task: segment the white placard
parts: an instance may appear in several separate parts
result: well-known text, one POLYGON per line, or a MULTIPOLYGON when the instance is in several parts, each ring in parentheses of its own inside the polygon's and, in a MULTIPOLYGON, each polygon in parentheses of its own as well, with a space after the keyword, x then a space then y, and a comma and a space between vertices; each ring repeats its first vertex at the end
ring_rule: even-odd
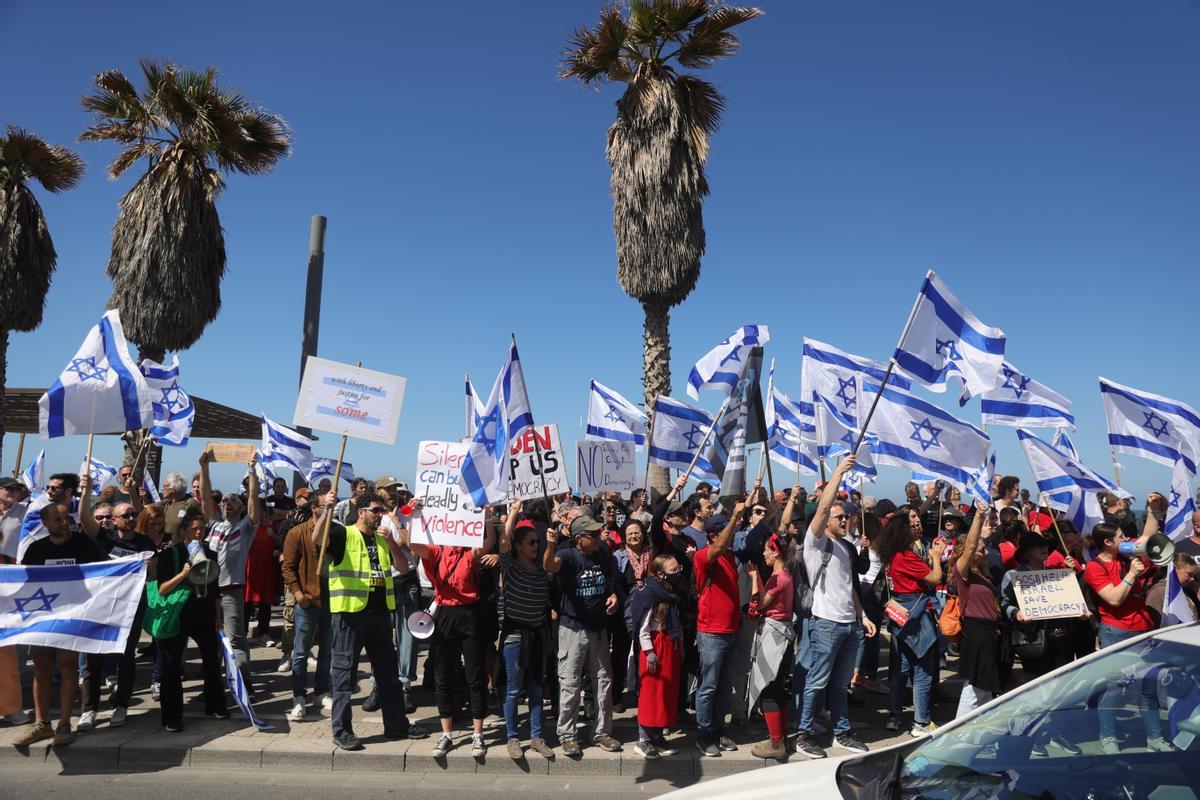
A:
POLYGON ((539 459, 538 450, 540 447, 540 461, 545 480, 545 491, 550 497, 571 490, 557 424, 535 426, 510 443, 508 476, 509 484, 509 497, 522 500, 543 497, 543 475, 539 473, 539 459))
POLYGON ((385 444, 394 444, 406 383, 405 378, 350 365, 310 356, 307 360, 293 420, 293 425, 385 444))
POLYGON ((1074 570, 1070 568, 1059 568, 1029 571, 1016 571, 1012 572, 1014 591, 1019 610, 1032 620, 1063 618, 1078 618, 1088 610, 1074 570))
POLYGON ((416 543, 472 547, 479 547, 483 544, 485 519, 483 511, 472 506, 469 495, 463 493, 459 487, 460 470, 467 453, 467 445, 455 442, 423 441, 419 443, 414 490, 414 496, 422 501, 422 506, 410 522, 412 539, 416 543))
POLYGON ((577 489, 580 493, 593 494, 603 491, 617 491, 626 499, 637 485, 636 478, 635 447, 629 442, 589 440, 577 441, 577 489))

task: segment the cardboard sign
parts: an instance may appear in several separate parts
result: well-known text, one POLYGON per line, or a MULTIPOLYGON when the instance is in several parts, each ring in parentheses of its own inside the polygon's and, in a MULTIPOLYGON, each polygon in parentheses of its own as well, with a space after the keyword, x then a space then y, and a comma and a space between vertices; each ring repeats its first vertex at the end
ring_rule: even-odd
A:
POLYGON ((577 488, 579 492, 593 495, 599 492, 617 491, 626 499, 637 485, 636 480, 635 447, 631 442, 584 440, 577 442, 577 488))
POLYGON ((394 444, 406 383, 405 378, 310 356, 306 363, 293 421, 294 425, 389 445, 394 444))
POLYGON ((1068 568, 1013 572, 1013 585, 1019 609, 1032 620, 1064 618, 1076 618, 1089 611, 1076 578, 1075 570, 1068 568))
POLYGON ((212 462, 231 462, 246 463, 255 451, 255 445, 246 443, 224 442, 208 442, 205 446, 205 450, 209 453, 212 462))
POLYGON ((459 489, 460 470, 467 453, 467 445, 455 442, 423 441, 419 443, 414 492, 414 496, 422 501, 422 507, 414 514, 410 524, 412 541, 423 544, 475 547, 481 546, 484 540, 485 522, 483 510, 472 507, 469 496, 459 489))
POLYGON ((543 476, 545 480, 545 493, 551 497, 570 490, 566 464, 559 436, 557 425, 549 424, 528 429, 510 444, 508 476, 510 498, 523 500, 543 497, 543 476), (539 470, 539 448, 541 469, 539 470))

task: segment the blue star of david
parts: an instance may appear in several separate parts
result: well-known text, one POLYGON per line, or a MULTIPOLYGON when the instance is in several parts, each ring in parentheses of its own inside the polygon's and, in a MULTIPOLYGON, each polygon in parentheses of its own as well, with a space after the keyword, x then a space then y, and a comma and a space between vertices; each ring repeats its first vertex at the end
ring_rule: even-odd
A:
POLYGON ((52 604, 60 595, 56 593, 48 595, 43 587, 39 587, 31 596, 24 598, 14 598, 16 610, 21 616, 23 622, 36 613, 44 611, 49 612, 53 611, 52 604), (36 602, 41 603, 39 607, 28 609, 29 605, 36 602))
POLYGON ((854 379, 843 379, 839 377, 837 379, 839 383, 839 390, 836 392, 836 396, 841 399, 847 410, 851 408, 856 401, 856 384, 854 379))
POLYGON ((1169 507, 1174 508, 1179 507, 1181 496, 1176 490, 1172 489, 1169 503, 1169 507))
POLYGON ((95 357, 89 357, 87 358, 79 358, 73 359, 67 371, 76 373, 81 383, 90 380, 96 380, 102 383, 107 377, 108 367, 97 367, 95 357))
POLYGON ((914 432, 910 437, 910 439, 917 442, 922 448, 922 452, 926 452, 931 447, 942 447, 937 438, 943 430, 934 426, 929 418, 927 418, 920 423, 910 423, 914 428, 914 432))
POLYGON ((1143 412, 1145 417, 1145 422, 1142 427, 1146 429, 1155 436, 1156 440, 1160 438, 1168 433, 1168 424, 1166 420, 1159 416, 1153 411, 1143 412))
POLYGON ((854 447, 854 437, 851 431, 847 431, 841 438, 840 441, 846 444, 850 451, 853 451, 854 447))
POLYGON ((606 419, 613 422, 624 424, 625 420, 621 414, 619 409, 614 403, 608 403, 609 411, 604 417, 606 419))
POLYGON ((489 452, 493 452, 496 445, 499 422, 498 415, 498 409, 493 409, 489 414, 479 419, 477 426, 477 434, 482 442, 489 452), (489 425, 493 427, 493 435, 489 439, 488 432, 489 425))
POLYGON ((724 366, 727 362, 733 361, 741 363, 740 352, 742 347, 736 347, 728 353, 720 362, 719 366, 724 366))
POLYGON ((955 340, 951 339, 947 340, 936 340, 936 345, 935 350, 938 355, 943 355, 947 360, 954 361, 961 359, 961 355, 957 349, 955 340))
POLYGON ((1005 381, 1001 388, 1013 389, 1016 399, 1020 399, 1025 392, 1030 379, 1011 369, 1007 366, 1002 367, 1005 378, 1005 381))
POLYGON ((704 439, 704 430, 693 423, 691 429, 683 434, 683 438, 687 439, 688 445, 688 450, 697 450, 700 445, 700 441, 704 439))
POLYGON ((160 390, 162 395, 158 404, 165 408, 168 417, 184 407, 182 399, 182 393, 179 388, 178 382, 174 380, 170 385, 160 390))

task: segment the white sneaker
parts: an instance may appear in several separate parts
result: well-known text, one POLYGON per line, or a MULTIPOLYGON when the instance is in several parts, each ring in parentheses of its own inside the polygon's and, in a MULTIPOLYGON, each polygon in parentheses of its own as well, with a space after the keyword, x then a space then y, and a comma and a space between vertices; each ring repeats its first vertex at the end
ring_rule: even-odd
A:
POLYGON ((152 701, 157 702, 160 700, 160 683, 155 682, 151 684, 150 688, 150 692, 152 701))
POLYGON ((1102 751, 1106 754, 1114 755, 1120 753, 1120 749, 1117 740, 1113 737, 1104 737, 1100 739, 1102 751))
POLYGON ((482 734, 474 733, 472 736, 472 743, 471 754, 473 757, 480 758, 484 756, 487 749, 482 734))
POLYGON ((96 712, 93 710, 83 711, 80 717, 79 721, 75 728, 76 731, 83 731, 93 729, 96 723, 96 712))
POLYGON ((277 642, 275 640, 267 638, 264 643, 264 646, 268 648, 272 648, 276 646, 277 642))
POLYGON ((293 706, 287 716, 290 721, 299 721, 304 719, 306 713, 303 698, 295 698, 293 706))
POLYGON ((1150 750, 1160 752, 1174 752, 1176 748, 1169 742, 1160 736, 1157 737, 1147 737, 1147 745, 1150 750))
POLYGON ((318 665, 318 661, 316 657, 312 655, 308 655, 307 660, 309 669, 316 669, 318 665))
POLYGON ((23 710, 11 714, 4 718, 10 725, 16 726, 29 724, 33 719, 30 715, 23 710))
POLYGON ((435 743, 432 749, 432 753, 433 757, 438 758, 445 756, 448 751, 453 747, 453 739, 449 733, 442 733, 435 743))
POLYGON ((313 702, 314 706, 319 708, 324 711, 331 711, 333 704, 331 696, 329 693, 324 693, 314 696, 313 702))
POLYGON ((283 674, 290 674, 292 670, 291 657, 284 657, 279 663, 277 670, 278 673, 283 674))
POLYGON ((110 718, 110 727, 118 727, 126 724, 128 711, 126 707, 115 707, 110 718))

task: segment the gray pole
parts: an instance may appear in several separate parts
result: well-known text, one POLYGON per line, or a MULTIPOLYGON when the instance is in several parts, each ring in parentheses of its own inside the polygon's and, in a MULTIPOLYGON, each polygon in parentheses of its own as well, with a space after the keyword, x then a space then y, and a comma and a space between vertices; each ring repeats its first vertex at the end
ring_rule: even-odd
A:
MULTIPOLYGON (((315 215, 311 218, 306 292, 302 335, 301 356, 298 383, 302 380, 306 360, 309 355, 316 355, 318 346, 326 228, 327 217, 315 215)), ((293 490, 306 484, 306 477, 294 472, 293 481, 293 490)), ((307 436, 311 436, 312 430, 301 426, 298 431, 307 436)))

